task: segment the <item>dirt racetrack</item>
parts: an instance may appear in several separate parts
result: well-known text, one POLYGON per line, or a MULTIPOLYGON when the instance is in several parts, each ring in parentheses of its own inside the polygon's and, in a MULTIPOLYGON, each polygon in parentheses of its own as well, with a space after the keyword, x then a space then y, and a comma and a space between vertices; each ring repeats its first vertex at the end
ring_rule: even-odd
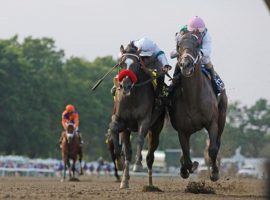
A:
POLYGON ((39 178, 7 177, 0 178, 0 199, 36 199, 40 200, 47 199, 108 199, 112 200, 117 198, 117 200, 124 199, 130 200, 131 199, 149 199, 153 200, 166 199, 170 200, 175 199, 209 199, 266 199, 265 190, 266 186, 264 182, 260 180, 248 179, 222 179, 216 183, 212 183, 208 180, 206 180, 206 184, 213 187, 217 194, 196 194, 186 193, 185 190, 187 185, 190 180, 184 180, 179 177, 154 177, 154 184, 160 188, 164 192, 142 192, 142 188, 147 182, 147 177, 136 177, 132 176, 130 182, 130 189, 124 190, 119 190, 119 183, 116 183, 114 177, 106 177, 86 176, 80 178, 81 182, 60 182, 59 179, 53 178, 39 178))

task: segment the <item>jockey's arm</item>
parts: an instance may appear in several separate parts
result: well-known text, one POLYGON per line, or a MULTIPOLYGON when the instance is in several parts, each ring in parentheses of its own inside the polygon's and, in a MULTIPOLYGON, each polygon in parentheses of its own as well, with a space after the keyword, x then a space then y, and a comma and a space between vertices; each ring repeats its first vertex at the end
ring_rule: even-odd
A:
POLYGON ((79 116, 77 113, 74 118, 74 126, 76 130, 79 126, 79 116))
POLYGON ((203 39, 202 44, 202 46, 201 51, 204 57, 210 57, 211 51, 212 51, 212 47, 210 46, 212 46, 212 42, 210 34, 207 32, 203 39))
POLYGON ((68 121, 62 117, 62 125, 65 131, 67 128, 67 126, 66 125, 68 121))

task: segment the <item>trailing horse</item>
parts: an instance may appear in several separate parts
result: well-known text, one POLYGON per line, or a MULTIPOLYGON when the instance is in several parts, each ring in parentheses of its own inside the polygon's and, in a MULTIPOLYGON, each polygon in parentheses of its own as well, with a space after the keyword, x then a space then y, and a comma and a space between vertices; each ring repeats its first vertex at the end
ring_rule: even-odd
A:
POLYGON ((75 178, 75 166, 77 159, 78 154, 79 156, 80 168, 80 172, 81 176, 83 174, 82 165, 81 163, 83 155, 82 152, 82 148, 80 145, 79 137, 78 136, 75 131, 74 126, 74 124, 70 123, 69 125, 68 123, 67 131, 62 133, 63 134, 62 147, 62 157, 64 164, 64 173, 62 181, 63 180, 64 181, 66 177, 66 172, 67 168, 69 171, 69 175, 70 179, 75 178), (71 167, 70 162, 70 158, 73 162, 72 163, 72 167, 71 167), (72 174, 71 172, 72 169, 72 174))
POLYGON ((142 157, 141 153, 144 142, 144 137, 148 134, 148 153, 146 158, 148 169, 149 183, 152 187, 152 167, 154 159, 154 152, 157 148, 159 143, 159 135, 163 127, 165 112, 165 108, 163 105, 158 109, 154 109, 155 99, 155 92, 151 81, 152 79, 144 65, 139 54, 132 44, 129 44, 125 50, 122 45, 120 48, 122 55, 119 65, 126 68, 119 73, 118 77, 120 85, 118 98, 116 100, 115 108, 115 113, 110 124, 110 133, 113 139, 116 157, 119 157, 121 152, 121 148, 119 144, 119 132, 124 131, 121 143, 122 143, 125 157, 125 161, 124 170, 121 183, 120 188, 129 188, 129 167, 131 160, 131 151, 130 136, 131 132, 138 132, 135 170, 142 167, 141 160, 142 162, 142 157))
POLYGON ((174 92, 171 97, 172 103, 169 109, 169 113, 172 125, 177 131, 183 154, 180 160, 181 164, 181 176, 184 178, 189 178, 189 173, 193 173, 198 165, 197 161, 192 163, 190 156, 190 146, 189 141, 191 134, 204 128, 208 131, 210 142, 208 153, 211 160, 211 172, 210 179, 216 182, 219 178, 219 169, 216 161, 221 141, 221 135, 225 125, 227 105, 227 98, 225 88, 221 93, 218 101, 211 84, 211 81, 202 73, 198 43, 198 37, 191 33, 186 33, 180 42, 177 46, 178 56, 176 67, 180 70, 179 74, 175 76, 176 82, 174 92))

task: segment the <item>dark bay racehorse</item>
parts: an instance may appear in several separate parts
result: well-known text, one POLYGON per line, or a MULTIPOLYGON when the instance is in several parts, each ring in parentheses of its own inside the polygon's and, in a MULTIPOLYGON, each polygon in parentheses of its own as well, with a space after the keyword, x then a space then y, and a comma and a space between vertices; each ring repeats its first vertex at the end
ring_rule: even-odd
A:
POLYGON ((197 162, 192 163, 190 156, 190 146, 189 141, 191 134, 204 128, 208 131, 210 142, 208 153, 211 160, 212 168, 210 178, 213 182, 219 180, 219 171, 216 160, 219 150, 221 141, 221 137, 225 124, 227 105, 227 98, 225 88, 221 93, 219 103, 215 94, 212 88, 211 82, 201 71, 201 66, 198 45, 198 37, 195 35, 187 32, 182 38, 180 42, 177 46, 177 50, 179 54, 176 67, 180 67, 181 73, 179 77, 178 75, 179 80, 176 86, 174 94, 172 96, 172 105, 169 109, 170 118, 173 126, 178 132, 179 140, 182 148, 183 154, 180 160, 181 164, 181 176, 184 178, 188 178, 190 173, 191 173, 197 168, 198 164, 197 162))
POLYGON ((148 169, 149 181, 149 185, 152 185, 152 167, 154 159, 154 152, 157 148, 159 143, 159 135, 163 127, 165 112, 165 107, 160 107, 157 112, 154 108, 154 104, 155 98, 154 89, 151 83, 151 77, 143 66, 139 53, 136 48, 130 43, 125 50, 122 45, 120 49, 121 50, 122 56, 120 64, 125 70, 120 72, 118 77, 120 82, 119 95, 118 99, 116 101, 116 109, 110 124, 110 133, 114 141, 115 153, 119 158, 121 150, 119 144, 119 132, 124 131, 122 143, 124 147, 125 161, 124 170, 121 183, 120 188, 129 188, 129 167, 131 160, 131 149, 130 136, 131 132, 138 132, 136 158, 135 167, 141 167, 142 156, 141 153, 144 142, 144 137, 148 134, 148 153, 146 158, 148 169))
POLYGON ((67 129, 67 131, 63 133, 62 150, 62 157, 64 164, 64 170, 63 181, 65 180, 66 176, 66 171, 68 167, 70 180, 71 178, 75 178, 75 165, 77 160, 77 156, 79 156, 80 168, 80 174, 83 174, 82 165, 81 163, 83 155, 82 152, 82 148, 80 145, 80 143, 79 138, 75 132, 74 125, 73 123, 69 123, 67 129), (73 160, 71 170, 70 167, 70 159, 73 160), (71 171, 72 169, 72 173, 71 175, 71 171))

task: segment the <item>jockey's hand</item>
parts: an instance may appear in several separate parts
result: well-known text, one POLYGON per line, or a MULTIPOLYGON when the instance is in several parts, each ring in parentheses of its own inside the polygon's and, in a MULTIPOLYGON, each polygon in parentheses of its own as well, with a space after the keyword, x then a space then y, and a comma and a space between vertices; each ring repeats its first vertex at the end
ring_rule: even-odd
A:
POLYGON ((165 65, 162 69, 162 71, 167 72, 173 68, 169 65, 165 65))

